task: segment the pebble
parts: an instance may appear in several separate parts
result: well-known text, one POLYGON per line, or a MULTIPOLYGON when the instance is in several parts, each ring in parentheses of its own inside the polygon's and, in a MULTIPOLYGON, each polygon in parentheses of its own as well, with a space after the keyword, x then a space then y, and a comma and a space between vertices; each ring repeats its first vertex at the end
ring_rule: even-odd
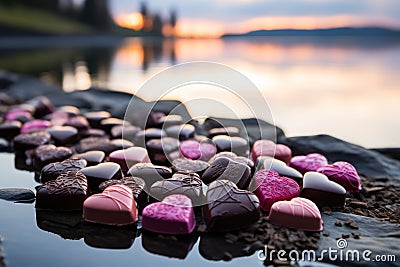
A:
POLYGON ((350 228, 355 229, 359 229, 359 225, 355 222, 352 222, 349 224, 350 228))
POLYGON ((342 238, 346 239, 350 237, 350 234, 346 233, 342 233, 342 238))
POLYGON ((330 232, 329 231, 325 231, 322 233, 324 237, 325 235, 326 237, 330 236, 330 232))
POLYGON ((35 194, 30 190, 26 189, 14 188, 7 188, 3 189, 0 189, 0 199, 17 202, 33 202, 35 198, 35 194))
POLYGON ((342 227, 342 222, 340 220, 336 220, 335 225, 335 226, 342 227))
POLYGON ((354 239, 359 239, 361 235, 359 232, 352 232, 352 235, 354 239))
POLYGON ((350 202, 350 206, 354 208, 366 208, 368 207, 367 203, 359 201, 352 201, 354 202, 350 202))

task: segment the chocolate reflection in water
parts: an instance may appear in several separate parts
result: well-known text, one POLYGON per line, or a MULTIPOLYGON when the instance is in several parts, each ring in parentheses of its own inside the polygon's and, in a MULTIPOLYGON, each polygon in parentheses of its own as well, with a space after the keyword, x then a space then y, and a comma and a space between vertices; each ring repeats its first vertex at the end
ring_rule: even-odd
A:
POLYGON ((96 248, 113 249, 129 249, 133 244, 137 234, 136 224, 127 226, 119 226, 119 227, 94 224, 84 223, 85 232, 84 241, 88 246, 96 248))
POLYGON ((217 261, 222 260, 226 260, 228 254, 230 258, 234 258, 248 256, 252 255, 255 252, 250 250, 248 245, 240 242, 236 240, 229 239, 223 234, 208 234, 200 238, 199 251, 200 253, 205 259, 217 261))
POLYGON ((83 221, 81 212, 63 212, 40 210, 36 209, 36 222, 39 229, 56 234, 65 239, 78 240, 84 237, 84 241, 88 246, 96 248, 115 249, 129 249, 133 244, 137 234, 136 224, 128 226, 118 227, 87 223, 83 221))
POLYGON ((181 259, 185 259, 191 250, 192 250, 193 246, 197 241, 198 237, 196 234, 184 235, 170 235, 158 234, 150 232, 143 230, 142 235, 142 247, 147 251, 154 254, 181 259))
MULTIPOLYGON (((32 162, 31 158, 22 153, 18 153, 20 154, 16 154, 14 158, 14 167, 19 170, 21 170, 33 172, 34 170, 33 165, 32 167, 32 162)), ((35 179, 36 181, 36 176, 35 179)))

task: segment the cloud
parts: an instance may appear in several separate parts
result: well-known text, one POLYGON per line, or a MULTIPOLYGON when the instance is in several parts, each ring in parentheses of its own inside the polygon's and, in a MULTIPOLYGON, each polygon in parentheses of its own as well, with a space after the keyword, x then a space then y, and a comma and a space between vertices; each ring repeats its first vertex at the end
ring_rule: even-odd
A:
MULTIPOLYGON (((358 17, 363 16, 370 18, 372 22, 377 18, 386 17, 397 22, 400 28, 400 0, 215 0, 211 1, 207 0, 192 0, 188 1, 176 0, 148 0, 146 3, 151 11, 160 13, 166 16, 171 8, 176 8, 180 18, 196 20, 197 19, 219 21, 224 24, 229 23, 235 23, 257 17, 275 16, 296 17, 312 16, 316 17, 344 15, 349 16, 353 15, 358 17)), ((138 11, 139 4, 130 0, 113 0, 113 10, 117 13, 125 12, 130 9, 133 11, 138 11)))

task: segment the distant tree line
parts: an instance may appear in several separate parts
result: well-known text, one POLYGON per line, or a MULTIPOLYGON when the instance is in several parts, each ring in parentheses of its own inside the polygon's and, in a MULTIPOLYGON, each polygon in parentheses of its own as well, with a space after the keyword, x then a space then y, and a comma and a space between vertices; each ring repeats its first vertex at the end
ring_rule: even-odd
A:
MULTIPOLYGON (((9 6, 16 5, 21 5, 46 10, 74 20, 76 20, 88 25, 94 29, 102 31, 106 31, 116 27, 110 11, 108 0, 85 0, 82 5, 76 5, 73 0, 0 0, 0 4, 9 6)), ((159 14, 149 12, 146 4, 143 1, 140 6, 140 12, 143 18, 143 26, 141 31, 154 35, 162 36, 165 28, 170 29, 169 35, 173 35, 175 27, 177 23, 177 15, 175 10, 171 10, 168 19, 164 20, 159 14)))
POLYGON ((43 9, 67 17, 77 20, 90 26, 95 29, 100 30, 108 30, 114 26, 114 22, 109 9, 108 0, 85 0, 82 6, 76 6, 72 0, 0 0, 0 4, 11 6, 14 5, 22 5, 30 7, 35 8, 43 9))

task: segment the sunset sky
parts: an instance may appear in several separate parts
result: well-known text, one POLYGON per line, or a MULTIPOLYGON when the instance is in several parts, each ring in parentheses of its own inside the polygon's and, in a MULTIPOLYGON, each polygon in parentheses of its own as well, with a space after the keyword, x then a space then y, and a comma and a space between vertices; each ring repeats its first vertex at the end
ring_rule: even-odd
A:
MULTIPOLYGON (((366 26, 373 25, 400 28, 400 0, 394 0, 268 0, 192 0, 188 1, 176 0, 147 0, 147 5, 150 11, 159 13, 167 18, 170 9, 175 8, 178 14, 178 19, 177 31, 179 35, 216 36, 228 32, 243 32, 258 29, 301 28, 301 29, 322 28, 344 26, 366 26)), ((124 15, 139 11, 139 1, 127 0, 111 0, 111 6, 114 17, 119 18, 124 15)))

